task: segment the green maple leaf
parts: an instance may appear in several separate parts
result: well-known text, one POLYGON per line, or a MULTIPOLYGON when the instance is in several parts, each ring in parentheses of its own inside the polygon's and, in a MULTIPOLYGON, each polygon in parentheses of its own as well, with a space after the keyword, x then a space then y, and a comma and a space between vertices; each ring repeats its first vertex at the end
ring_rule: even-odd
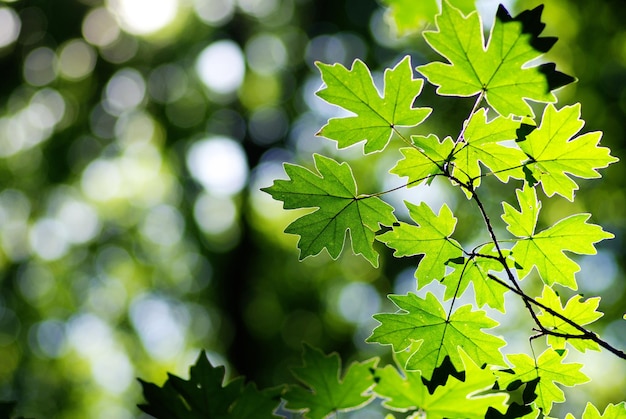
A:
POLYGON ((556 384, 567 386, 573 386, 584 383, 590 380, 587 376, 580 371, 583 365, 578 363, 563 363, 567 353, 566 350, 557 351, 547 348, 536 361, 525 354, 517 354, 507 355, 507 359, 513 366, 514 374, 501 373, 498 380, 501 388, 505 388, 515 381, 527 382, 539 378, 536 390, 537 398, 534 402, 537 407, 543 410, 546 415, 550 412, 553 404, 565 401, 564 393, 556 384))
POLYGON ((400 257, 423 254, 415 274, 420 288, 435 279, 440 280, 444 277, 447 263, 451 260, 462 256, 462 248, 455 240, 450 238, 455 228, 457 221, 449 207, 445 203, 437 216, 425 202, 417 205, 405 201, 410 217, 420 225, 418 226, 402 223, 393 227, 392 230, 378 236, 378 240, 384 243, 391 248, 395 249, 394 256, 400 257))
POLYGON ((330 158, 314 154, 316 173, 298 165, 284 164, 285 170, 290 180, 276 180, 272 186, 262 190, 272 195, 274 199, 284 201, 284 209, 311 208, 318 209, 297 219, 286 228, 285 233, 301 235, 298 245, 301 259, 317 254, 326 248, 331 256, 336 259, 342 251, 347 230, 351 238, 353 251, 364 256, 374 266, 378 266, 378 254, 373 248, 375 232, 379 229, 379 224, 390 226, 396 221, 392 207, 377 197, 369 196, 358 196, 356 184, 350 166, 345 162, 341 164, 330 158))
MULTIPOLYGON (((446 287, 444 295, 445 300, 462 295, 467 288, 470 282, 472 282, 476 301, 478 308, 486 305, 505 313, 504 295, 508 290, 507 288, 489 278, 488 275, 491 271, 499 272, 503 270, 502 265, 496 259, 476 257, 469 259, 464 259, 461 264, 456 262, 448 265, 454 268, 453 272, 444 278, 441 282, 446 287)), ((477 253, 495 256, 496 254, 493 249, 493 245, 485 245, 477 250, 477 253)))
MULTIPOLYGON (((582 326, 592 323, 602 317, 603 313, 596 311, 599 305, 600 297, 589 298, 583 302, 580 301, 582 297, 578 295, 570 298, 564 308, 561 304, 561 300, 554 290, 550 287, 544 286, 542 296, 537 298, 536 300, 560 314, 582 326)), ((579 351, 584 352, 588 349, 595 350, 600 350, 599 346, 596 342, 586 339, 571 339, 567 340, 563 337, 548 335, 547 338, 548 344, 554 349, 565 349, 566 342, 579 351)), ((568 334, 580 334, 580 331, 562 320, 544 311, 537 316, 540 322, 547 328, 556 332, 568 334)))
POLYGON ((190 368, 189 381, 168 373, 168 379, 162 387, 140 380, 147 404, 138 405, 141 410, 159 419, 266 419, 279 417, 272 413, 278 407, 283 389, 279 387, 259 391, 253 383, 244 386, 241 376, 223 386, 225 370, 223 366, 213 367, 208 360, 203 350, 195 365, 190 368))
POLYGON ((553 105, 549 104, 545 109, 540 126, 528 134, 524 140, 517 143, 530 159, 530 163, 526 164, 526 168, 541 185, 547 196, 552 196, 556 193, 572 201, 578 186, 570 176, 589 179, 602 177, 597 171, 619 160, 611 155, 609 148, 598 146, 602 132, 593 132, 575 136, 584 127, 584 121, 580 119, 581 109, 580 104, 564 107, 558 111, 553 105))
POLYGON ((330 103, 341 107, 356 114, 356 116, 337 118, 331 118, 318 134, 338 142, 338 148, 344 148, 365 140, 364 152, 369 153, 383 150, 390 140, 396 127, 415 127, 424 121, 431 113, 431 108, 414 108, 413 103, 422 90, 423 80, 414 78, 408 55, 392 69, 385 70, 384 79, 384 93, 381 97, 374 83, 368 67, 361 60, 355 60, 350 70, 339 64, 330 65, 316 62, 326 87, 317 92, 318 96, 330 103))
MULTIPOLYGON (((616 405, 612 404, 608 404, 602 414, 599 411, 592 403, 588 402, 582 415, 582 419, 622 419, 626 418, 626 402, 622 402, 616 405)), ((564 419, 574 419, 574 416, 569 412, 564 419)))
MULTIPOLYGON (((435 16, 439 11, 439 7, 436 0, 422 0, 418 1, 410 0, 383 0, 383 3, 389 7, 386 16, 393 21, 399 34, 405 34, 416 31, 423 27, 425 23, 433 22, 435 16)), ((454 0, 450 3, 467 14, 474 9, 475 0, 454 0)))
POLYGON ((459 351, 464 367, 465 379, 462 381, 451 375, 444 386, 438 386, 432 394, 429 393, 420 373, 416 371, 398 371, 393 365, 388 365, 381 369, 376 370, 377 383, 374 389, 374 393, 385 400, 382 405, 391 410, 405 412, 418 410, 426 415, 430 419, 456 418, 461 417, 471 419, 482 419, 490 407, 496 408, 504 413, 508 396, 501 393, 491 393, 478 396, 479 393, 492 388, 496 380, 494 375, 490 370, 479 368, 463 351, 459 351))
POLYGON ((463 137, 453 153, 454 165, 453 175, 462 182, 471 184, 475 187, 480 186, 481 174, 480 161, 501 181, 505 183, 512 177, 523 180, 522 163, 528 158, 519 148, 503 145, 502 142, 516 139, 520 123, 509 118, 497 117, 488 122, 487 117, 487 112, 485 108, 481 108, 471 116, 463 133, 463 137))
POLYGON ((438 86, 437 91, 440 95, 473 96, 482 93, 488 104, 501 115, 532 116, 533 112, 526 99, 538 102, 557 102, 552 91, 572 82, 573 78, 555 70, 555 65, 546 63, 538 66, 526 67, 527 63, 540 57, 554 45, 556 38, 538 37, 545 25, 540 21, 543 6, 522 13, 513 19, 503 7, 499 6, 487 45, 485 46, 481 21, 477 11, 465 16, 446 1, 443 1, 442 12, 436 19, 437 31, 426 31, 424 37, 434 50, 447 59, 450 63, 434 62, 417 68, 432 83, 438 86))
POLYGON ((360 363, 353 362, 340 380, 341 362, 338 353, 324 355, 320 350, 304 345, 303 366, 293 370, 294 376, 307 387, 295 386, 289 387, 284 396, 287 402, 286 409, 296 411, 306 411, 304 417, 311 419, 323 419, 336 412, 353 410, 363 406, 370 402, 374 397, 369 391, 374 385, 374 379, 373 372, 379 360, 377 357, 360 363))
POLYGON ((459 349, 467 353, 472 360, 478 364, 503 365, 503 358, 499 348, 505 345, 505 341, 481 330, 496 327, 499 323, 488 317, 483 310, 472 311, 471 305, 462 306, 448 317, 441 304, 433 294, 427 292, 425 300, 412 293, 405 295, 389 295, 388 298, 402 311, 392 314, 377 314, 373 316, 380 323, 366 341, 392 345, 394 352, 403 351, 415 342, 421 342, 418 348, 408 358, 405 368, 409 370, 420 370, 426 379, 431 380, 434 369, 440 365, 447 355, 457 371, 464 368, 459 349))
POLYGON ((501 218, 507 223, 507 229, 519 239, 510 251, 518 266, 518 272, 520 279, 526 277, 535 265, 544 283, 550 286, 557 283, 572 289, 577 289, 575 274, 581 267, 565 254, 564 251, 590 255, 597 253, 594 244, 604 239, 613 238, 613 234, 604 231, 600 226, 587 223, 591 214, 579 214, 573 215, 559 221, 552 226, 540 232, 535 232, 540 206, 535 189, 525 184, 523 190, 516 190, 517 197, 520 207, 519 211, 506 202, 503 203, 504 213, 501 218))
POLYGON ((414 147, 407 147, 399 149, 404 156, 390 171, 391 174, 395 174, 401 177, 409 177, 408 187, 416 186, 430 180, 433 176, 444 173, 444 165, 451 159, 451 155, 455 144, 451 137, 447 137, 441 142, 436 135, 432 134, 426 137, 417 135, 411 136, 414 147))

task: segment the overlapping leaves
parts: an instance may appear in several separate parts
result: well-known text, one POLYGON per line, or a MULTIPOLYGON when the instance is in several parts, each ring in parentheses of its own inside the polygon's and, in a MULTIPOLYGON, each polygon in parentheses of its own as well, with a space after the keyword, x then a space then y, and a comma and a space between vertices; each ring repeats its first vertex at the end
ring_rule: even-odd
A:
POLYGON ((507 359, 513 366, 514 375, 506 372, 501 372, 499 378, 500 388, 504 388, 516 381, 527 382, 539 378, 536 390, 537 398, 534 403, 539 408, 547 415, 550 411, 553 404, 565 401, 563 390, 557 384, 568 386, 575 386, 589 381, 588 377, 580 371, 582 364, 578 363, 564 363, 568 351, 558 351, 548 348, 536 360, 525 354, 517 354, 507 355, 507 359))
POLYGON ((570 176, 589 179, 602 177, 597 170, 606 167, 619 159, 610 155, 610 149, 598 146, 602 132, 593 132, 575 136, 583 128, 584 122, 580 117, 581 109, 579 104, 564 107, 558 110, 551 104, 546 107, 540 126, 518 142, 519 147, 526 153, 530 160, 525 166, 536 182, 540 182, 543 189, 547 196, 552 196, 556 193, 572 201, 578 186, 570 176))
MULTIPOLYGON (((387 16, 393 21, 398 33, 403 34, 416 31, 421 28, 427 23, 432 23, 439 10, 438 2, 435 0, 422 0, 418 1, 410 0, 383 0, 383 3, 388 6, 387 16)), ((452 5, 467 13, 471 12, 474 8, 475 0, 449 0, 452 5)))
POLYGON ((573 78, 555 70, 555 64, 546 64, 528 67, 524 65, 538 58, 552 47, 557 38, 539 37, 545 25, 540 21, 542 6, 512 18, 504 8, 500 5, 486 47, 483 38, 483 29, 478 13, 473 11, 467 17, 444 0, 441 14, 436 18, 437 30, 424 32, 424 37, 431 47, 447 59, 450 63, 434 62, 418 67, 418 71, 425 75, 430 82, 438 86, 437 92, 442 95, 473 96, 482 93, 490 106, 503 117, 511 115, 522 116, 533 115, 533 111, 526 100, 552 103, 557 101, 552 91, 573 81, 573 78))
POLYGON ((474 362, 482 364, 502 365, 504 361, 499 349, 505 345, 505 341, 500 338, 484 332, 483 329, 491 329, 499 324, 480 310, 473 311, 470 305, 462 306, 448 316, 438 299, 431 293, 427 293, 424 299, 412 293, 405 295, 390 295, 389 299, 401 310, 397 313, 389 314, 377 314, 373 317, 380 323, 366 341, 392 346, 395 352, 403 351, 416 342, 422 342, 408 359, 405 368, 409 370, 420 370, 425 379, 431 379, 435 368, 440 366, 446 356, 450 358, 453 366, 459 370, 465 368, 458 348, 463 350, 474 362))
MULTIPOLYGON (((468 305, 446 309, 431 292, 422 298, 414 294, 388 296, 400 311, 374 315, 379 324, 367 340, 390 346, 402 361, 400 370, 390 366, 376 370, 372 386, 374 360, 352 365, 342 379, 339 360, 305 348, 305 365, 295 373, 305 387, 293 387, 287 394, 287 408, 306 412, 307 417, 318 418, 367 403, 374 393, 385 399, 384 406, 394 411, 427 413, 429 417, 496 417, 504 411, 504 388, 516 389, 524 383, 523 410, 533 406, 548 415, 553 404, 564 400, 560 386, 573 386, 589 380, 580 370, 581 364, 564 363, 566 342, 580 351, 599 348, 590 339, 567 339, 549 333, 576 335, 581 331, 552 313, 557 313, 583 326, 599 319, 598 299, 571 298, 564 307, 551 285, 557 284, 577 289, 575 274, 580 269, 569 253, 596 254, 595 244, 614 235, 589 222, 590 214, 573 214, 542 230, 537 227, 541 207, 535 188, 541 186, 548 197, 558 194, 572 201, 578 186, 573 178, 599 178, 599 170, 618 160, 599 144, 601 133, 579 134, 583 127, 579 104, 556 109, 553 91, 574 80, 556 70, 554 64, 531 65, 556 42, 556 38, 542 38, 541 6, 513 18, 500 6, 486 44, 478 13, 463 14, 444 0, 435 31, 424 34, 428 43, 448 61, 417 67, 441 95, 466 96, 480 95, 490 109, 475 107, 455 140, 450 136, 424 135, 415 129, 431 114, 429 108, 415 106, 424 82, 414 77, 408 56, 386 71, 381 95, 367 66, 357 59, 349 69, 339 65, 317 64, 326 85, 317 94, 325 100, 350 112, 354 115, 330 120, 318 134, 336 141, 339 149, 363 142, 365 154, 386 149, 395 132, 409 145, 400 149, 402 157, 389 172, 408 179, 407 187, 430 183, 435 176, 447 177, 478 205, 491 239, 467 251, 452 237, 458 220, 446 204, 437 214, 425 204, 405 202, 414 223, 397 223, 391 207, 375 195, 359 195, 350 166, 315 154, 316 172, 294 165, 285 165, 289 180, 279 180, 265 190, 288 209, 311 208, 315 210, 293 222, 286 231, 300 236, 301 259, 326 249, 334 259, 340 254, 348 231, 354 250, 376 266, 379 258, 373 246, 376 238, 394 250, 396 257, 422 255, 415 273, 418 289, 436 279, 445 286, 444 299, 456 301, 472 282, 477 303, 505 312, 504 295, 509 289, 522 293, 515 280, 526 278, 534 267, 547 287, 534 303, 542 307, 533 315, 547 334, 550 348, 534 359, 524 354, 507 355, 511 370, 497 370, 498 387, 476 395, 493 384, 493 367, 507 365, 499 349, 506 343, 487 331, 499 323, 468 305), (506 183, 511 179, 524 180, 524 186, 516 191, 517 204, 503 203, 503 219, 514 243, 503 250, 498 231, 478 198, 478 188, 486 175, 506 183), (465 375, 465 381, 452 374, 441 387, 428 387, 446 364, 465 375), (547 103, 540 124, 521 118, 534 115, 528 101, 547 103), (506 270, 507 281, 495 281, 492 273, 506 270), (498 414, 488 410, 489 402, 501 408, 498 414)), ((407 2, 403 7, 429 8, 432 2, 407 2)), ((397 8, 404 3, 386 0, 397 8)), ((532 297, 522 296, 529 305, 532 297)))
POLYGON ((407 371, 403 369, 401 359, 399 370, 390 364, 376 371, 377 384, 374 388, 374 394, 384 399, 383 406, 391 410, 402 412, 412 412, 417 411, 425 413, 429 419, 454 418, 483 419, 489 408, 495 408, 503 413, 506 408, 507 394, 492 392, 488 394, 478 394, 492 388, 496 378, 491 370, 479 368, 464 352, 460 351, 460 355, 464 366, 464 380, 449 376, 445 386, 438 386, 432 394, 423 382, 421 373, 417 371, 407 371))
POLYGON ((252 382, 244 386, 243 378, 238 378, 223 385, 225 370, 223 366, 215 367, 211 365, 203 351, 199 356, 195 365, 190 368, 190 379, 186 380, 170 374, 168 379, 162 387, 140 380, 146 404, 138 405, 140 409, 156 418, 165 419, 265 419, 280 417, 273 414, 274 410, 278 407, 283 388, 279 387, 259 391, 252 382))

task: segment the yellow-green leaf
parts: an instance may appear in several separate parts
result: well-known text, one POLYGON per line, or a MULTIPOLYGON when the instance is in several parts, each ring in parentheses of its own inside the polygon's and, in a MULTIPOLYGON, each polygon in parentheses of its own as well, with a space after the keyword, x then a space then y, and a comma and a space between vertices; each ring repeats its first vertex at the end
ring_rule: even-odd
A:
POLYGON ((553 103, 557 100, 552 91, 572 82, 573 78, 555 70, 555 64, 546 63, 536 66, 527 66, 529 62, 538 59, 556 43, 556 38, 539 37, 545 25, 541 21, 542 6, 522 13, 514 18, 500 5, 486 46, 483 37, 483 27, 477 11, 465 16, 444 0, 441 14, 436 18, 437 30, 424 32, 424 37, 434 50, 447 59, 448 63, 434 62, 418 67, 418 71, 425 75, 430 82, 438 86, 437 93, 442 95, 465 96, 473 96, 482 92, 488 104, 501 115, 532 116, 533 112, 527 101, 529 99, 536 102, 553 103))
POLYGON ((365 140, 364 152, 369 153, 383 150, 389 142, 394 132, 395 127, 415 127, 424 121, 430 114, 432 110, 425 107, 421 108, 412 106, 416 98, 421 92, 424 80, 413 77, 413 71, 410 64, 410 58, 408 55, 392 69, 384 70, 384 91, 382 98, 374 84, 369 68, 361 60, 355 60, 350 70, 339 64, 330 65, 316 62, 326 86, 316 94, 333 105, 339 106, 357 115, 330 119, 318 134, 338 142, 338 148, 344 148, 365 140))
POLYGON ((424 299, 412 293, 405 295, 391 295, 387 297, 402 311, 392 314, 377 314, 373 317, 380 323, 366 341, 392 346, 395 352, 403 351, 417 342, 419 346, 415 349, 408 359, 405 366, 406 370, 419 370, 426 379, 431 380, 434 369, 448 356, 454 367, 459 370, 464 368, 459 349, 461 348, 477 364, 503 365, 504 360, 499 350, 506 342, 500 338, 486 333, 482 329, 490 329, 498 325, 498 322, 488 317, 484 311, 480 310, 473 311, 471 305, 463 305, 448 317, 441 304, 432 293, 427 293, 424 299))
POLYGON ((525 354, 517 354, 507 355, 507 359, 513 366, 514 374, 501 372, 498 380, 500 388, 504 388, 513 382, 519 380, 526 382, 539 378, 536 390, 537 398, 534 403, 546 414, 550 412, 553 404, 565 401, 564 393, 556 384, 567 386, 573 386, 588 382, 589 378, 579 370, 584 366, 579 363, 564 363, 567 351, 558 351, 548 348, 535 360, 525 354))
POLYGON ((536 223, 540 206, 535 189, 525 184, 524 189, 516 191, 520 209, 516 209, 508 203, 503 202, 504 213, 501 218, 506 222, 508 230, 519 238, 511 250, 513 258, 518 266, 518 272, 520 279, 526 277, 535 266, 544 283, 550 286, 557 283, 572 289, 577 289, 575 275, 580 269, 579 265, 563 252, 565 251, 590 255, 597 253, 595 243, 615 236, 603 230, 600 226, 588 223, 591 214, 577 214, 564 218, 545 230, 535 233, 536 223))
MULTIPOLYGON (((544 286, 542 295, 536 299, 539 302, 581 326, 589 324, 597 320, 603 316, 603 313, 597 311, 600 301, 600 297, 589 298, 582 303, 580 295, 574 296, 569 299, 564 308, 561 304, 561 300, 554 290, 550 287, 544 286)), ((566 342, 579 351, 584 352, 588 349, 595 350, 600 350, 599 346, 596 342, 586 339, 566 339, 562 337, 551 335, 547 335, 548 344, 554 349, 565 349, 566 342)), ((580 331, 561 319, 544 311, 537 316, 543 326, 553 331, 566 334, 580 334, 580 331)))
POLYGON ((528 134, 524 140, 518 142, 519 146, 530 157, 530 162, 526 164, 526 168, 537 182, 541 183, 543 189, 547 196, 552 196, 556 193, 572 201, 578 186, 571 176, 588 179, 601 177, 597 170, 605 167, 619 160, 611 155, 608 148, 599 146, 602 132, 592 132, 576 136, 584 125, 584 121, 580 119, 581 109, 580 104, 562 107, 559 111, 551 103, 545 109, 540 126, 528 134))

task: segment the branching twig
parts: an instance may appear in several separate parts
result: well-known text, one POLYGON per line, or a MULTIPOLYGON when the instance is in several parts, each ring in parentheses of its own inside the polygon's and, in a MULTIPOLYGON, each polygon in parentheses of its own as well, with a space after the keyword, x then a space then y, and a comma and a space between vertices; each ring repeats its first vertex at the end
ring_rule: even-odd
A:
POLYGON ((558 312, 529 296, 522 291, 512 287, 494 275, 489 273, 488 277, 518 295, 528 304, 535 305, 551 315, 560 319, 581 332, 581 334, 571 334, 556 332, 552 330, 548 329, 539 322, 537 324, 539 328, 537 337, 547 335, 551 335, 568 339, 576 339, 591 340, 614 354, 620 358, 626 359, 626 353, 614 347, 607 342, 599 338, 597 334, 587 329, 558 312))

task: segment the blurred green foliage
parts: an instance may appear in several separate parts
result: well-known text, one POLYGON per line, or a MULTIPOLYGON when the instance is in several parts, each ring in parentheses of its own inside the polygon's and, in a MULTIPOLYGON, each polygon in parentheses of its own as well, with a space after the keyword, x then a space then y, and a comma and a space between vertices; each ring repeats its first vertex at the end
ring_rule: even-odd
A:
MULTIPOLYGON (((294 216, 258 189, 283 176, 282 161, 311 165, 310 152, 321 151, 348 160, 357 156, 350 149, 337 151, 333 142, 314 137, 317 130, 338 111, 314 96, 322 82, 313 62, 349 64, 358 57, 377 70, 374 80, 409 52, 414 67, 434 58, 417 34, 397 37, 384 8, 373 0, 107 0, 2 0, 0 10, 0 401, 17 401, 16 415, 52 418, 139 418, 140 386, 135 377, 161 384, 167 372, 184 373, 203 347, 214 364, 226 364, 230 377, 243 374, 263 388, 292 380, 288 368, 299 364, 302 341, 341 354, 345 362, 381 353, 382 348, 363 343, 375 325, 370 314, 391 308, 384 294, 411 289, 416 259, 393 260, 380 245, 382 270, 375 270, 361 258, 346 255, 335 263, 325 254, 298 262, 295 236, 281 234, 294 216)), ((559 92, 562 104, 581 101, 585 130, 604 130, 603 144, 623 161, 626 120, 626 13, 621 1, 586 2, 551 0, 545 7, 546 34, 561 38, 547 58, 580 80, 559 92)), ((603 173, 603 181, 583 190, 574 204, 561 200, 544 208, 544 226, 575 212, 587 211, 617 238, 603 245, 598 256, 581 259, 580 292, 602 296, 602 336, 620 347, 626 347, 626 333, 621 323, 626 295, 623 277, 626 198, 624 164, 615 164, 603 173)), ((626 368, 608 354, 586 357, 593 382, 562 411, 581 411, 588 398, 601 406, 622 396, 626 368)), ((456 204, 460 235, 474 237, 474 226, 463 222, 464 199, 436 182, 429 188, 412 188, 408 194, 428 202, 456 204)), ((378 153, 351 163, 356 171, 370 174, 369 193, 394 185, 377 163, 400 157, 378 153)), ((425 86, 421 99, 459 125, 473 103, 462 109, 425 86)), ((423 131, 446 135, 457 127, 425 125, 423 131)), ((492 17, 497 2, 482 1, 480 11, 492 17)), ((540 2, 519 0, 512 9, 532 8, 540 2)), ((514 341, 517 324, 510 322, 508 340, 514 341)), ((501 203, 489 202, 496 212, 501 203)))

